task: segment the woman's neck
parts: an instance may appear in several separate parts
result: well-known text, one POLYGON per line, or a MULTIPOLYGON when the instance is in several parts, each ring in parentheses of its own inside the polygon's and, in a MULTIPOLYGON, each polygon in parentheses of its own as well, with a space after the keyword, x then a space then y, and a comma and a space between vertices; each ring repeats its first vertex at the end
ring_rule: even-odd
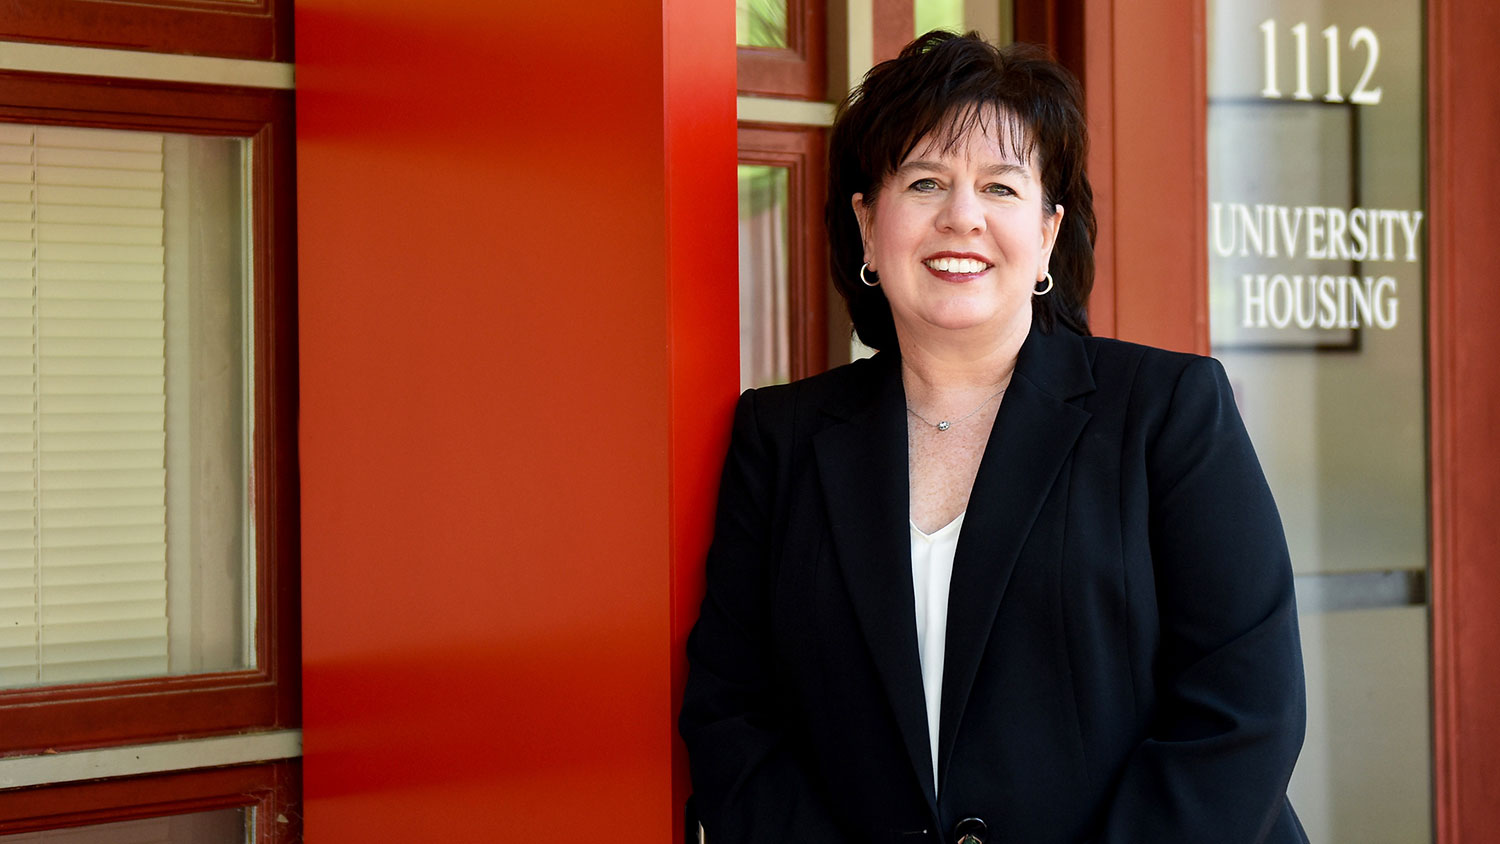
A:
POLYGON ((933 336, 898 331, 904 383, 909 402, 915 404, 926 399, 1001 389, 1009 383, 1019 350, 1030 330, 1029 320, 1002 335, 966 337, 964 332, 943 331, 933 336))

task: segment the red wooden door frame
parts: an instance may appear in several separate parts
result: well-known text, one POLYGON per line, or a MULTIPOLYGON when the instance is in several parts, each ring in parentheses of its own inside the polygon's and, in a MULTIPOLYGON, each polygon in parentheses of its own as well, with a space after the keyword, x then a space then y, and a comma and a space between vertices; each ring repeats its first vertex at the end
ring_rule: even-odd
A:
POLYGON ((1433 531, 1432 590, 1436 818, 1439 844, 1485 844, 1500 826, 1500 673, 1494 658, 1500 645, 1500 522, 1493 513, 1500 496, 1500 442, 1493 436, 1500 425, 1500 362, 1494 353, 1494 338, 1500 322, 1500 288, 1495 284, 1493 226, 1500 221, 1500 201, 1493 187, 1500 178, 1500 163, 1493 154, 1494 137, 1500 136, 1500 78, 1493 73, 1493 35, 1500 30, 1500 10, 1481 0, 1428 0, 1428 104, 1430 382, 1433 531))

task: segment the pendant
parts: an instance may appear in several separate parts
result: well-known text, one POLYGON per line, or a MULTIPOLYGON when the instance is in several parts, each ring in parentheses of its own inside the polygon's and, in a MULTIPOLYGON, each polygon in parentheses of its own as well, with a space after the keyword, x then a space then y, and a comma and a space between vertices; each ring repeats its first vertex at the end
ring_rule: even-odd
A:
POLYGON ((951 423, 947 420, 943 420, 938 423, 936 427, 940 431, 947 431, 951 427, 951 423))

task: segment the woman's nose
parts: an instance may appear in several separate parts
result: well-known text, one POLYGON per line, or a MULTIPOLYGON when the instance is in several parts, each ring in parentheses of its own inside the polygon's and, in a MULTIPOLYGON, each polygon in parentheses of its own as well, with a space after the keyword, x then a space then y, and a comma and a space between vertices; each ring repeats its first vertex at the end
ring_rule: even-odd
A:
POLYGON ((983 231, 986 224, 979 198, 967 191, 955 190, 949 192, 937 222, 940 230, 966 234, 983 231))

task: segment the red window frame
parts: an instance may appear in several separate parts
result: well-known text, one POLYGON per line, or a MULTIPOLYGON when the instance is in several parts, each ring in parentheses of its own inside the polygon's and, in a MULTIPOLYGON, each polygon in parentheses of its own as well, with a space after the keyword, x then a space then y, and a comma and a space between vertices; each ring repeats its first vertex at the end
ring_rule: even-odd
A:
POLYGON ((0 835, 84 826, 230 808, 251 808, 256 814, 254 844, 291 844, 302 841, 301 775, 299 762, 287 761, 208 770, 0 791, 0 835))
POLYGON ((823 100, 828 94, 826 27, 826 2, 822 0, 787 0, 788 47, 774 48, 742 46, 737 47, 737 87, 741 94, 759 95, 809 100, 823 100))
POLYGON ((7 0, 0 18, 0 40, 45 42, 69 45, 280 61, 292 61, 292 0, 80 0, 7 0))
POLYGON ((780 166, 788 169, 788 274, 790 314, 790 378, 802 378, 827 370, 830 359, 828 305, 830 288, 823 220, 826 174, 824 131, 820 128, 759 123, 740 123, 738 131, 738 159, 741 164, 780 166))
POLYGON ((252 219, 255 374, 255 423, 252 498, 256 520, 257 668, 242 671, 0 690, 0 757, 296 726, 300 721, 299 547, 300 543, 296 432, 297 372, 295 290, 295 224, 292 97, 290 92, 0 72, 0 121, 252 137, 254 141, 251 194, 252 219))

